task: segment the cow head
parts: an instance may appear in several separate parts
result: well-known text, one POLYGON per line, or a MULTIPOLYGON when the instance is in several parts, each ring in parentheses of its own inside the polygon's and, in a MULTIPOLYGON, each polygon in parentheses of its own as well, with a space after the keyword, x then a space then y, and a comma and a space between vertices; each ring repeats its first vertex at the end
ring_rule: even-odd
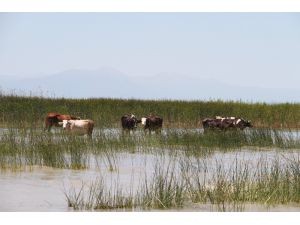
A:
POLYGON ((134 114, 132 114, 129 116, 129 120, 132 121, 132 122, 134 126, 135 129, 137 126, 138 120, 134 114))
POLYGON ((244 128, 248 127, 252 127, 251 121, 250 120, 238 119, 240 120, 239 123, 236 123, 240 126, 238 127, 244 128))
POLYGON ((252 125, 250 120, 246 120, 245 123, 246 126, 249 127, 253 127, 253 125, 252 125))
POLYGON ((146 120, 148 119, 144 117, 142 118, 141 119, 141 123, 144 127, 146 124, 146 120))
POLYGON ((69 120, 63 120, 62 125, 64 130, 65 129, 69 129, 71 125, 71 121, 69 120))
POLYGON ((134 123, 134 127, 137 128, 138 123, 141 123, 141 120, 140 120, 135 117, 134 118, 130 118, 132 119, 134 123))

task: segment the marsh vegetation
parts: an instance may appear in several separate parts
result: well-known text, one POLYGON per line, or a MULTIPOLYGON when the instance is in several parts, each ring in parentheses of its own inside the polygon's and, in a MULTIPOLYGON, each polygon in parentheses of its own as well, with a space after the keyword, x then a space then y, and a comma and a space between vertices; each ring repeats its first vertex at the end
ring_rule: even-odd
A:
POLYGON ((201 126, 202 119, 215 116, 231 116, 242 117, 252 121, 254 127, 275 128, 284 128, 291 129, 300 127, 300 103, 294 103, 271 104, 261 103, 251 103, 215 100, 209 101, 182 101, 160 100, 138 100, 130 99, 126 100, 122 99, 69 99, 61 98, 25 97, 0 95, 0 121, 1 127, 14 126, 21 127, 35 127, 39 128, 43 126, 44 118, 48 112, 58 112, 64 114, 69 114, 91 119, 95 121, 95 126, 99 128, 119 128, 121 115, 134 113, 139 118, 150 113, 161 116, 164 120, 164 127, 175 128, 197 128, 201 126))
MULTIPOLYGON (((265 210, 279 205, 300 207, 300 166, 299 162, 300 139, 299 129, 300 104, 272 104, 212 101, 208 102, 157 101, 103 99, 55 99, 8 96, 0 96, 0 167, 0 184, 7 184, 7 173, 13 179, 21 174, 31 173, 33 175, 48 168, 63 174, 81 174, 74 184, 66 185, 59 196, 65 203, 65 210, 106 210, 125 211, 162 210, 203 210, 203 205, 207 211, 247 211, 249 204, 258 204, 265 210), (44 117, 48 111, 56 111, 93 119, 96 123, 92 138, 67 134, 57 127, 50 132, 43 132, 44 117), (164 118, 164 125, 161 134, 148 134, 139 129, 135 132, 123 134, 120 128, 120 117, 125 113, 133 113, 138 116, 143 116, 153 112, 164 118), (216 115, 231 115, 243 117, 253 121, 254 129, 224 131, 202 132, 201 119, 216 115)), ((61 178, 50 178, 57 181, 61 178)), ((38 179, 37 182, 46 182, 38 179)))
POLYGON ((260 158, 255 161, 243 160, 238 160, 238 156, 229 159, 225 161, 221 160, 186 158, 179 158, 173 155, 169 161, 157 161, 153 167, 153 172, 149 178, 147 173, 140 177, 140 185, 134 186, 132 182, 130 187, 123 188, 120 184, 120 180, 117 178, 112 188, 105 182, 103 178, 98 178, 88 184, 82 186, 76 191, 72 189, 65 193, 70 207, 81 210, 97 210, 101 209, 106 210, 142 210, 165 209, 180 210, 193 207, 197 209, 197 205, 210 205, 212 210, 221 211, 240 211, 247 210, 247 204, 254 204, 264 206, 266 211, 270 207, 277 205, 299 204, 300 200, 299 192, 300 188, 299 180, 300 176, 299 158, 289 159, 278 155, 271 160, 264 158, 260 158))

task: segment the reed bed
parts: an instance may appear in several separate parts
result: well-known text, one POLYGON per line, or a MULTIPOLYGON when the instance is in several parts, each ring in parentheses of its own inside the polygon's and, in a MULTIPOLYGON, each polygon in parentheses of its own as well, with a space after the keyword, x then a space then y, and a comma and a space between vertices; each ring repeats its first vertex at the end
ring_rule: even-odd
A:
MULTIPOLYGON (((126 188, 122 187, 120 180, 117 179, 110 183, 101 176, 96 179, 89 184, 82 184, 80 188, 76 190, 73 186, 64 192, 69 206, 76 210, 106 210, 126 211, 159 209, 180 208, 182 207, 184 200, 183 189, 184 191, 184 185, 177 173, 176 166, 176 161, 169 161, 166 166, 163 161, 157 161, 153 173, 148 177, 146 173, 139 183, 138 187, 134 187, 130 185, 126 188)), ((132 181, 129 183, 133 184, 135 182, 132 181)))
POLYGON ((266 206, 282 205, 291 203, 300 204, 300 185, 299 181, 300 171, 300 163, 299 158, 290 160, 287 162, 282 163, 283 158, 277 158, 270 161, 263 158, 254 164, 237 161, 233 165, 226 169, 223 163, 217 162, 216 169, 212 171, 198 160, 197 167, 190 168, 190 164, 185 166, 183 176, 187 184, 187 191, 192 202, 205 203, 209 203, 217 206, 219 211, 225 211, 233 205, 233 210, 244 210, 245 203, 254 203, 266 206))
POLYGON ((5 169, 36 165, 53 167, 58 168, 81 169, 89 168, 90 160, 98 155, 103 155, 110 171, 116 170, 115 166, 116 162, 116 153, 121 152, 148 152, 160 150, 161 152, 182 151, 186 154, 199 157, 209 155, 217 151, 222 151, 222 152, 239 150, 246 148, 254 150, 273 149, 300 149, 300 142, 299 135, 293 131, 288 131, 281 133, 276 130, 265 129, 251 130, 245 132, 241 131, 221 132, 212 132, 204 133, 200 131, 182 130, 166 130, 160 135, 149 135, 142 132, 128 135, 122 135, 120 131, 114 135, 107 134, 101 130, 95 133, 92 139, 82 136, 75 136, 66 134, 62 132, 54 133, 49 133, 34 129, 9 129, 0 136, 0 168, 5 169))
POLYGON ((3 127, 10 126, 37 127, 39 128, 43 126, 45 115, 49 112, 57 112, 65 114, 70 114, 94 120, 97 128, 107 128, 120 127, 120 120, 121 116, 128 113, 134 113, 138 118, 152 113, 161 116, 164 120, 164 127, 189 128, 202 127, 201 123, 202 119, 218 115, 223 116, 231 116, 242 117, 252 121, 254 127, 285 128, 300 128, 300 103, 294 103, 271 104, 261 103, 252 103, 214 100, 210 101, 188 101, 154 100, 122 99, 107 99, 103 98, 77 99, 53 98, 35 97, 26 97, 10 95, 4 95, 0 93, 0 125, 3 127))
POLYGON ((134 211, 159 209, 160 210, 179 210, 187 206, 192 207, 200 204, 210 205, 213 210, 220 211, 244 211, 247 204, 256 204, 266 208, 277 205, 300 204, 300 163, 299 159, 292 159, 280 164, 279 160, 285 160, 282 158, 278 158, 271 160, 262 159, 254 163, 237 160, 229 166, 221 161, 214 162, 213 166, 208 165, 206 161, 200 159, 192 160, 185 157, 179 164, 171 163, 167 166, 163 163, 157 164, 153 173, 150 177, 140 178, 142 185, 135 189, 131 186, 129 191, 122 187, 117 180, 115 187, 109 187, 103 179, 97 179, 83 191, 83 187, 76 191, 74 188, 65 191, 69 207, 79 210, 117 210, 134 211))

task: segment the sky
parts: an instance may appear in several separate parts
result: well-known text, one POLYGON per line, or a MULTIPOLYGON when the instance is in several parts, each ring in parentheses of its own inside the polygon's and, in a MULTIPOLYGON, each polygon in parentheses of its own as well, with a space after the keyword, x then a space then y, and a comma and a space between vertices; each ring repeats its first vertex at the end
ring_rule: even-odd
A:
POLYGON ((158 76, 162 74, 168 74, 172 77, 190 77, 207 78, 233 85, 273 88, 299 88, 300 78, 300 13, 0 13, 0 76, 15 76, 24 78, 46 76, 68 70, 79 69, 95 70, 104 67, 114 68, 131 77, 141 77, 158 76))

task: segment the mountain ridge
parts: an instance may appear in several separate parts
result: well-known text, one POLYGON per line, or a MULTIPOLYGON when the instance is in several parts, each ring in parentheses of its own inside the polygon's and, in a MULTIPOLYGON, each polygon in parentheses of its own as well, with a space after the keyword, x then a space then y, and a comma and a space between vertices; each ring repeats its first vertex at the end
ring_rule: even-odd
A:
POLYGON ((250 87, 246 86, 231 85, 214 79, 192 77, 169 73, 162 73, 148 77, 133 77, 112 68, 105 67, 95 70, 88 70, 78 69, 68 70, 36 78, 20 78, 4 76, 0 76, 0 88, 5 92, 12 90, 23 93, 45 93, 52 96, 70 98, 116 98, 157 99, 192 100, 208 100, 213 99, 232 100, 236 100, 260 102, 299 102, 299 89, 250 87))

